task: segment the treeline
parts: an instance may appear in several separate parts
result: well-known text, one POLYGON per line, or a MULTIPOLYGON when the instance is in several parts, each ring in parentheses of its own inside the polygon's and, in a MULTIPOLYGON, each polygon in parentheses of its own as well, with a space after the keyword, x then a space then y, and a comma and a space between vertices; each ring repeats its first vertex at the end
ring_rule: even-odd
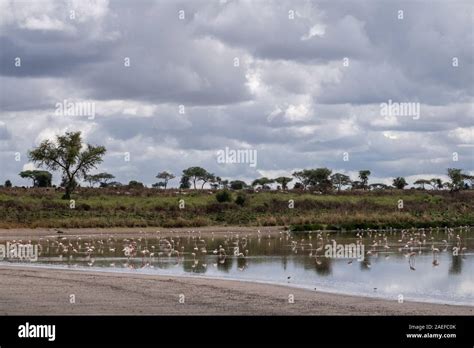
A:
MULTIPOLYGON (((358 174, 358 180, 352 180, 349 176, 342 173, 334 173, 327 168, 306 169, 292 173, 291 177, 282 176, 275 178, 260 177, 249 184, 241 180, 231 180, 223 179, 201 167, 195 166, 183 170, 179 182, 179 189, 203 189, 207 183, 213 190, 221 189, 244 190, 242 189, 271 190, 272 184, 276 184, 276 190, 289 190, 289 183, 293 183, 293 189, 306 190, 323 193, 346 190, 403 189, 409 184, 403 176, 393 179, 392 186, 381 183, 369 183, 370 170, 360 170, 358 174)), ((84 181, 91 187, 115 187, 126 186, 130 188, 145 188, 144 184, 134 180, 125 185, 113 180, 116 176, 105 172, 94 174, 89 173, 102 162, 102 158, 106 151, 105 147, 101 146, 83 145, 80 132, 69 132, 64 135, 57 136, 55 142, 48 140, 43 141, 39 146, 28 153, 29 159, 34 163, 40 166, 53 171, 60 171, 62 180, 60 185, 65 191, 64 198, 69 199, 71 194, 79 185, 79 181, 84 181)), ((439 178, 418 179, 412 184, 421 189, 448 190, 455 191, 474 188, 474 176, 463 173, 462 169, 454 168, 449 168, 446 173, 450 180, 446 183, 439 178)), ((32 187, 52 187, 52 174, 45 170, 27 170, 18 174, 23 178, 32 179, 32 187)), ((158 181, 151 186, 155 188, 167 189, 170 180, 176 179, 175 174, 163 171, 156 175, 158 181)), ((4 187, 12 187, 11 180, 6 180, 4 187)))
MULTIPOLYGON (((207 183, 212 190, 223 189, 241 190, 245 189, 272 190, 272 184, 276 184, 275 190, 290 190, 289 184, 294 182, 293 189, 315 191, 323 193, 345 190, 365 190, 404 189, 409 184, 404 177, 394 178, 391 186, 381 183, 373 183, 369 184, 370 170, 359 170, 358 180, 351 180, 349 176, 341 173, 334 173, 328 168, 307 169, 293 172, 292 177, 279 177, 271 179, 266 177, 256 179, 250 183, 240 180, 225 180, 201 167, 191 167, 184 170, 180 177, 179 189, 203 189, 207 183)), ((474 176, 463 173, 461 169, 449 168, 446 172, 451 181, 443 182, 440 178, 422 179, 415 180, 412 184, 420 189, 445 190, 453 190, 472 189, 474 184, 474 176)), ((84 175, 83 181, 89 184, 89 187, 115 187, 146 188, 143 183, 133 180, 126 184, 114 181, 115 175, 104 172, 102 173, 84 175)), ((19 173, 20 177, 32 179, 32 187, 52 187, 52 173, 42 170, 28 170, 19 173)), ((155 176, 159 181, 151 185, 152 188, 158 188, 167 189, 170 180, 177 178, 173 173, 164 171, 155 176)), ((68 183, 64 178, 59 187, 65 187, 68 183)), ((11 183, 8 179, 4 187, 12 187, 11 183)), ((74 187, 81 187, 78 183, 74 181, 74 187)))

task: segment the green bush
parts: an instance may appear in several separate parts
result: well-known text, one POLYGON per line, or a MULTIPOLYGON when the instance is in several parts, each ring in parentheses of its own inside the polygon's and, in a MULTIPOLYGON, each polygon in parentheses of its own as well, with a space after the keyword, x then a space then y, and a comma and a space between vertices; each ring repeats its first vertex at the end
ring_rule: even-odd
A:
POLYGON ((241 194, 240 194, 236 197, 235 202, 236 204, 240 206, 243 206, 245 203, 246 199, 245 195, 241 194))
POLYGON ((221 203, 226 202, 230 202, 232 201, 232 197, 230 192, 227 190, 221 190, 216 193, 216 197, 217 201, 221 203))

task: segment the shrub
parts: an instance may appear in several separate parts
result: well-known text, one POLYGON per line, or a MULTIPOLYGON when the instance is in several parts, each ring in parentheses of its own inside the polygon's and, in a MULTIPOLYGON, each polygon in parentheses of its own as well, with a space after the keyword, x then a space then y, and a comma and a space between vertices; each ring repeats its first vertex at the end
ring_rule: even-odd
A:
POLYGON ((221 190, 216 193, 216 197, 217 201, 221 203, 226 202, 231 202, 232 198, 230 192, 227 190, 221 190))
POLYGON ((245 195, 240 194, 236 197, 235 202, 236 204, 240 206, 243 206, 245 203, 246 199, 245 195))

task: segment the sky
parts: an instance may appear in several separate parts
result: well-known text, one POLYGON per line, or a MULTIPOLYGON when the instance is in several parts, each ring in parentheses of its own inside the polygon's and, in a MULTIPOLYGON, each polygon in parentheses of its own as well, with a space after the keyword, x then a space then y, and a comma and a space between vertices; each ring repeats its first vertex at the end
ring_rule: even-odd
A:
MULTIPOLYGON (((337 1, 210 1, 206 0, 180 1, 117 0, 21 1, 0 0, 0 182, 10 179, 15 185, 30 185, 31 181, 18 177, 20 171, 34 168, 26 153, 44 140, 67 131, 81 131, 85 142, 106 147, 107 152, 96 172, 110 172, 123 184, 135 179, 151 186, 160 171, 167 170, 179 177, 185 167, 200 166, 223 178, 249 181, 262 176, 273 178, 306 168, 326 167, 356 179, 358 170, 369 169, 372 173, 370 182, 390 183, 394 177, 404 176, 410 183, 419 178, 445 177, 446 169, 454 166, 474 175, 474 3, 470 1, 337 1), (221 163, 218 153, 226 148, 256 153, 256 163, 221 163), (61 112, 60 105, 73 106, 73 112, 61 112)), ((60 174, 54 172, 54 182, 59 184, 60 174)), ((177 178, 169 184, 177 186, 177 178)))

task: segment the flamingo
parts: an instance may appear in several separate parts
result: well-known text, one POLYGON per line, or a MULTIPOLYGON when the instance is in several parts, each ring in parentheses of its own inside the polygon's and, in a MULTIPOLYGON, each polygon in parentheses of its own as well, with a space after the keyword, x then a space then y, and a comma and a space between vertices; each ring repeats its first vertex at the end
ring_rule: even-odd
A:
POLYGON ((437 248, 433 248, 433 259, 432 263, 435 267, 439 265, 439 262, 437 258, 439 251, 439 249, 437 248))
POLYGON ((413 266, 415 266, 415 258, 416 252, 411 252, 409 255, 409 262, 410 270, 416 271, 415 270, 417 269, 413 266))

